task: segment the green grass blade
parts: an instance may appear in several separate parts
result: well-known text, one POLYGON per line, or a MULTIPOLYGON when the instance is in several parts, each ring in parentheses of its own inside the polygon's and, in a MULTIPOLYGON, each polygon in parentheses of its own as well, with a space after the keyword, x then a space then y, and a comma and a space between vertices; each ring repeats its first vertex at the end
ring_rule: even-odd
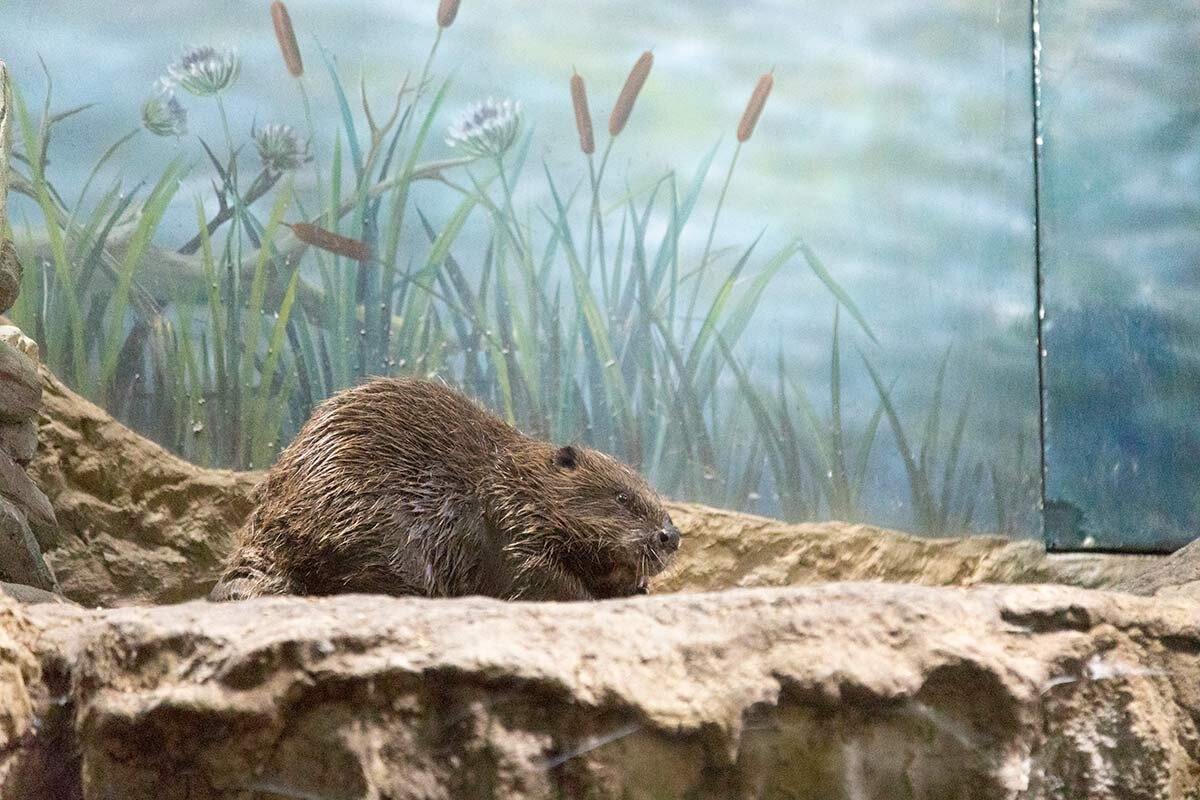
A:
MULTIPOLYGON (((750 409, 758 430, 759 439, 767 453, 774 473, 777 485, 784 486, 795 482, 798 477, 790 472, 780 447, 782 435, 761 395, 754 385, 746 371, 736 359, 730 349, 721 336, 716 335, 715 343, 736 379, 740 394, 750 409)), ((795 509, 807 515, 812 509, 795 509)))
POLYGON ((73 261, 80 263, 78 282, 78 290, 81 297, 87 297, 93 278, 105 255, 104 247, 114 227, 137 196, 137 190, 129 191, 120 198, 122 184, 115 181, 112 187, 89 217, 87 223, 76 238, 76 247, 72 257, 73 261))
POLYGON ((877 404, 860 441, 855 460, 853 476, 853 492, 852 501, 856 507, 864 487, 872 449, 877 436, 878 429, 884 410, 882 402, 877 404))
POLYGON ((354 120, 343 85, 337 72, 333 58, 327 49, 317 44, 334 87, 342 120, 343 127, 346 133, 353 163, 360 184, 362 183, 364 166, 362 152, 358 139, 354 120))
POLYGON ((688 354, 686 365, 686 370, 689 375, 694 375, 701 356, 718 329, 718 323, 722 318, 724 310, 732 295, 736 284, 750 257, 763 234, 761 232, 746 249, 730 271, 713 300, 688 354))
POLYGON ((944 466, 939 511, 939 524, 941 533, 948 533, 949 518, 951 510, 952 494, 952 486, 958 467, 964 433, 969 413, 970 399, 968 398, 963 404, 953 430, 944 466))
POLYGON ((564 204, 547 166, 545 172, 558 214, 558 223, 572 277, 577 303, 586 323, 587 329, 595 344, 605 377, 604 386, 620 417, 620 424, 628 431, 634 428, 634 420, 627 386, 618 365, 605 317, 600 310, 584 269, 578 258, 577 251, 567 222, 564 204))
POLYGON ((250 431, 251 439, 249 451, 257 468, 264 468, 269 458, 269 444, 278 434, 278 425, 267 425, 267 418, 273 403, 272 387, 275 375, 284 347, 284 338, 296 295, 301 269, 295 267, 276 317, 268 344, 267 354, 260 374, 260 385, 252 415, 254 423, 250 431))
POLYGON ((138 224, 128 246, 118 274, 117 284, 109 301, 108 308, 109 325, 102 352, 99 386, 108 387, 116 371, 128 301, 136 272, 167 207, 178 189, 181 175, 180 164, 176 161, 168 166, 145 202, 138 224))
POLYGON ((73 206, 68 223, 65 227, 68 231, 73 230, 76 215, 83 207, 83 203, 96 176, 106 163, 119 151, 122 146, 139 133, 140 129, 135 128, 120 138, 112 145, 106 151, 93 166, 88 175, 73 206))
POLYGON ((927 418, 919 455, 919 462, 923 472, 928 475, 931 471, 931 460, 939 445, 941 421, 940 417, 943 400, 946 371, 950 352, 948 348, 940 363, 934 382, 934 390, 932 400, 927 418))
POLYGON ((909 481, 911 494, 918 525, 928 533, 934 526, 934 516, 928 482, 918 463, 910 446, 902 424, 891 400, 890 394, 876 370, 864 353, 860 351, 860 355, 879 396, 901 454, 909 481))
MULTIPOLYGON (((197 196, 195 204, 201 247, 200 252, 202 268, 204 272, 210 323, 212 330, 212 357, 215 373, 217 397, 228 397, 230 373, 226 358, 224 322, 217 269, 202 202, 197 196)), ((213 449, 211 457, 217 461, 222 428, 218 423, 222 415, 212 412, 212 421, 208 424, 209 438, 213 449)), ((202 348, 206 354, 202 362, 207 372, 207 348, 202 339, 202 348)))
POLYGON ((873 343, 880 343, 861 312, 845 290, 840 286, 815 252, 806 244, 800 243, 800 250, 804 256, 810 268, 841 304, 849 311, 873 343))
POLYGON ((749 325, 768 286, 782 267, 788 263, 797 251, 798 242, 791 242, 772 255, 760 271, 754 277, 739 299, 725 314, 726 321, 721 330, 722 337, 730 347, 734 348, 749 325))
POLYGON ((851 494, 846 463, 842 412, 840 350, 839 336, 840 306, 835 305, 835 311, 831 342, 830 369, 830 391, 831 411, 830 434, 831 439, 833 499, 839 508, 837 515, 845 518, 850 514, 851 494))
POLYGON ((69 343, 71 351, 70 378, 84 395, 92 393, 87 367, 87 352, 84 341, 84 323, 72 265, 67 255, 63 231, 60 227, 58 210, 42 169, 44 138, 35 129, 20 92, 13 86, 14 103, 22 132, 26 155, 29 159, 32 183, 38 204, 42 211, 55 269, 55 276, 62 284, 63 290, 60 296, 66 306, 66 326, 68 330, 64 333, 59 325, 47 324, 47 334, 52 336, 47 342, 47 361, 52 368, 66 371, 65 354, 69 343))
POLYGON ((241 379, 242 385, 248 390, 252 382, 262 320, 270 262, 274 248, 273 240, 291 200, 291 187, 289 183, 278 193, 267 225, 264 230, 255 260, 250 294, 246 311, 246 323, 243 334, 242 370, 241 379))
POLYGON ((409 153, 409 158, 405 165, 405 176, 411 176, 437 114, 444 102, 452 83, 449 78, 444 81, 432 100, 409 153))

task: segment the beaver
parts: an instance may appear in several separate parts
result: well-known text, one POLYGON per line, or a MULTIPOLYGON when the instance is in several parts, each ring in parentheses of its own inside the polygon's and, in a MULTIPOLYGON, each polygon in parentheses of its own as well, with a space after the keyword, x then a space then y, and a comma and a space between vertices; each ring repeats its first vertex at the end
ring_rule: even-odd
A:
POLYGON ((281 455, 258 490, 258 505, 239 532, 238 542, 209 598, 229 601, 267 594, 327 595, 354 592, 439 597, 482 595, 511 600, 592 600, 646 593, 648 578, 663 570, 680 544, 680 534, 653 489, 632 469, 602 452, 571 444, 559 446, 526 436, 467 397, 440 383, 410 378, 376 378, 324 401, 281 455))

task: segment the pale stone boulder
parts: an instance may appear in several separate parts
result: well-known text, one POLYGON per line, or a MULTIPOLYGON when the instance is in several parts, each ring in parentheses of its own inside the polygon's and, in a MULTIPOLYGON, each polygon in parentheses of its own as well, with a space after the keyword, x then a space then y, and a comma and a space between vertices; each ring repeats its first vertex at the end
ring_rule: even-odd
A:
POLYGON ((20 328, 8 323, 0 324, 0 342, 6 344, 22 353, 35 363, 40 362, 40 352, 36 341, 26 336, 20 328))

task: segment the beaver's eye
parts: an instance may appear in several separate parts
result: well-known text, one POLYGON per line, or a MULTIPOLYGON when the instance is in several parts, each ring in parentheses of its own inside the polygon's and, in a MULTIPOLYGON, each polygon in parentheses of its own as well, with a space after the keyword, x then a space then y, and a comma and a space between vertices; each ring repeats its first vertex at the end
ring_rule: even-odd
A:
POLYGON ((626 492, 622 491, 617 494, 616 499, 621 505, 628 506, 631 500, 630 495, 626 492))

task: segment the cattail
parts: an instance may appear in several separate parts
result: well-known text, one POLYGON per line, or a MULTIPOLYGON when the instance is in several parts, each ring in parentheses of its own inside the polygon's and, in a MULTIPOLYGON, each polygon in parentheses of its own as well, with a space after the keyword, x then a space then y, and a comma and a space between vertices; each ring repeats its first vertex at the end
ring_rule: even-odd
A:
POLYGON ((459 10, 460 0, 441 0, 439 6, 437 19, 439 27, 444 28, 450 27, 453 23, 459 10))
POLYGON ((653 63, 653 54, 649 51, 645 51, 632 68, 610 116, 609 127, 609 134, 616 137, 624 128, 627 123, 637 97, 647 78, 653 63))
POLYGON ((739 142, 746 142, 752 135, 755 127, 763 109, 766 101, 773 87, 773 71, 762 76, 758 82, 748 102, 738 127, 737 138, 739 142))
POLYGON ((584 82, 581 76, 576 72, 570 80, 570 88, 582 153, 591 155, 595 149, 592 122, 584 82))
POLYGON ((293 77, 302 77, 304 70, 303 63, 292 23, 287 9, 283 2, 276 0, 271 5, 271 13, 276 37, 287 69, 293 77))
POLYGON ((340 235, 318 226, 307 223, 301 222, 292 224, 284 223, 289 226, 301 242, 356 261, 370 261, 372 256, 370 247, 362 241, 340 235))

